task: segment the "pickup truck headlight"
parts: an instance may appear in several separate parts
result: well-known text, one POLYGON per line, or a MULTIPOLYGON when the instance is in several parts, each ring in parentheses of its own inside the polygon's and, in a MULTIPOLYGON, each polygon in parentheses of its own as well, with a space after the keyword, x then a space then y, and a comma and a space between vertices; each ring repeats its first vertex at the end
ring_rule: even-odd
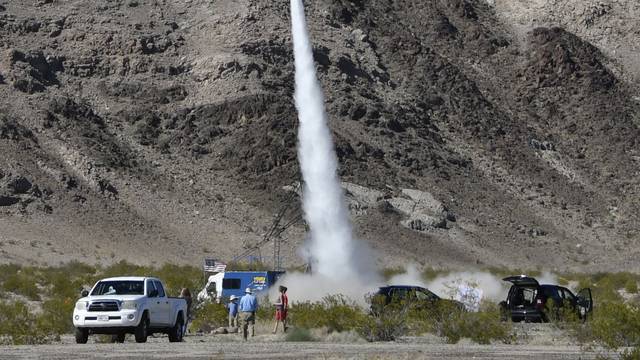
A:
POLYGON ((137 309, 137 302, 133 301, 124 301, 122 304, 122 309, 134 310, 137 309))
POLYGON ((75 306, 76 310, 85 310, 86 308, 87 302, 83 301, 78 301, 75 306))

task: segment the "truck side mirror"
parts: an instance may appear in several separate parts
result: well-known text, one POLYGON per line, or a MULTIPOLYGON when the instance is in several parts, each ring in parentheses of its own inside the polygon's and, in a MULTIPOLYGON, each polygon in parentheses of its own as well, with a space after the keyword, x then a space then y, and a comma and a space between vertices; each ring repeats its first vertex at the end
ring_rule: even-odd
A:
POLYGON ((147 296, 152 297, 157 297, 158 295, 158 291, 157 289, 153 289, 149 291, 149 295, 147 296))
POLYGON ((81 291, 81 297, 85 297, 89 295, 89 294, 88 290, 85 289, 81 291))

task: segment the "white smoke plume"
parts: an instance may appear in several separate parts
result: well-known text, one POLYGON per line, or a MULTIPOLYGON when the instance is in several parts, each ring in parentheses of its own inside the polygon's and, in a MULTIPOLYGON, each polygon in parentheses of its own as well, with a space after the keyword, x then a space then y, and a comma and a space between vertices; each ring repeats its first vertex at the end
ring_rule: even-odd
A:
POLYGON ((324 104, 324 96, 316 75, 312 49, 307 29, 302 0, 291 0, 292 35, 294 47, 295 69, 295 102, 299 117, 298 156, 304 181, 303 198, 303 206, 305 217, 310 229, 310 237, 307 252, 311 258, 313 276, 297 275, 288 275, 283 281, 289 284, 291 297, 311 299, 328 294, 342 293, 347 295, 357 289, 362 290, 377 282, 374 258, 364 244, 357 241, 353 238, 349 214, 337 174, 338 165, 324 104), (303 291, 307 294, 297 294, 303 291))
MULTIPOLYGON (((293 301, 317 301, 330 294, 342 294, 363 305, 366 294, 374 292, 384 284, 375 267, 375 256, 365 244, 354 239, 345 200, 337 174, 338 165, 324 104, 324 96, 316 75, 311 43, 309 39, 302 0, 291 0, 292 35, 294 45, 295 71, 295 101, 299 119, 299 142, 298 155, 304 181, 303 206, 306 220, 310 228, 310 238, 304 252, 311 262, 313 274, 287 273, 278 283, 287 286, 289 298, 293 301)), ((489 273, 475 271, 451 273, 426 282, 416 266, 409 266, 406 273, 395 276, 386 283, 396 285, 416 285, 428 288, 443 298, 456 297, 455 290, 462 284, 480 289, 483 297, 495 301, 505 300, 509 284, 489 273)), ((278 286, 273 286, 269 297, 275 298, 278 286)), ((549 275, 545 275, 543 280, 548 280, 549 275)))
MULTIPOLYGON (((480 271, 474 270, 458 272, 452 272, 438 276, 434 280, 426 281, 416 265, 412 264, 407 267, 406 272, 393 276, 388 282, 389 284, 422 286, 427 288, 442 298, 452 298, 461 301, 467 305, 472 305, 466 303, 464 298, 466 293, 471 289, 480 290, 474 293, 479 296, 478 302, 485 300, 496 302, 506 300, 507 293, 511 283, 503 281, 501 277, 485 271, 480 271)), ((557 278, 553 273, 545 272, 538 276, 534 277, 542 284, 557 284, 557 278)), ((477 310, 477 303, 476 306, 467 306, 477 310)))

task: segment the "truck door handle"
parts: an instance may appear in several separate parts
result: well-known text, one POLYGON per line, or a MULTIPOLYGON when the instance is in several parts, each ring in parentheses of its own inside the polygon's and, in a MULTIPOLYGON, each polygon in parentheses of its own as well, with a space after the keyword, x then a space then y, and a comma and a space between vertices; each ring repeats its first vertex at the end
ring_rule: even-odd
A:
POLYGON ((157 303, 158 304, 160 304, 159 300, 157 303))

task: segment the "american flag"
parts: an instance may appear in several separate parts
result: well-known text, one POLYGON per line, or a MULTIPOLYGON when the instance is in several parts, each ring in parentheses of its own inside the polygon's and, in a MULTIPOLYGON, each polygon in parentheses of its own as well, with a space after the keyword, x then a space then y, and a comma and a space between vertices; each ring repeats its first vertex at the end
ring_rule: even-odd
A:
POLYGON ((225 271, 227 265, 221 262, 219 262, 213 259, 205 259, 203 268, 205 272, 211 272, 216 273, 225 271))

